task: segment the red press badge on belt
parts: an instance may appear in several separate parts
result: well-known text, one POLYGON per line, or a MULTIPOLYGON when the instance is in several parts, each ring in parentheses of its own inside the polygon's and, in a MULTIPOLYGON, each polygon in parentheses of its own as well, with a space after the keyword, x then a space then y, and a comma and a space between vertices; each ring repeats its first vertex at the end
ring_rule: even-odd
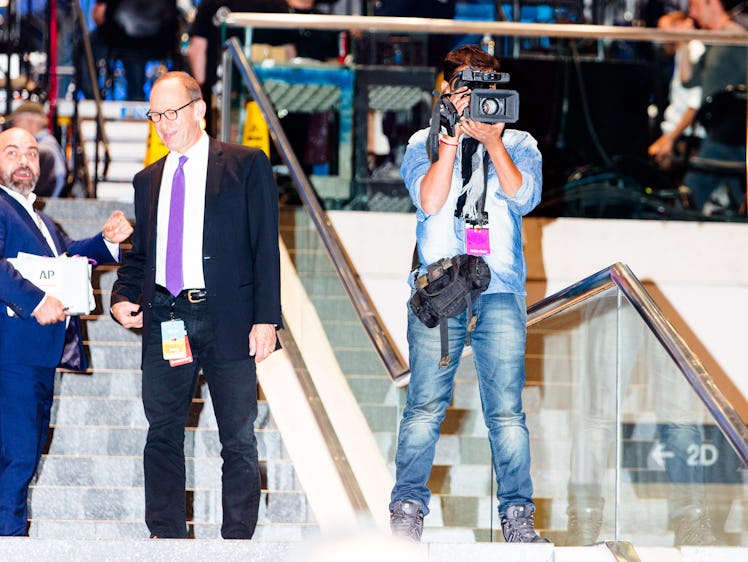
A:
POLYGON ((185 334, 184 340, 185 344, 185 349, 186 353, 184 358, 178 359, 172 359, 168 361, 171 367, 179 366, 193 362, 193 355, 192 357, 188 336, 185 334))
POLYGON ((466 252, 471 255, 480 256, 490 255, 489 229, 484 227, 476 226, 466 228, 466 252))

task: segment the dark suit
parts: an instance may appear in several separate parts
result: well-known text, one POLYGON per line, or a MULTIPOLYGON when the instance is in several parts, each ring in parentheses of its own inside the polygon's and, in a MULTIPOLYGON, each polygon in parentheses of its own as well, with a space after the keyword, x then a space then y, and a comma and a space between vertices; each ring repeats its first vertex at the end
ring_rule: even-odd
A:
POLYGON ((203 225, 202 261, 207 301, 195 304, 165 294, 156 287, 156 246, 158 201, 165 157, 141 171, 134 177, 136 222, 132 250, 125 255, 113 291, 112 302, 142 302, 143 315, 143 401, 150 428, 144 452, 146 506, 146 521, 152 534, 161 537, 186 537, 185 512, 184 428, 200 367, 206 377, 218 422, 223 458, 223 537, 228 538, 251 538, 255 528, 260 494, 259 468, 253 426, 257 411, 255 364, 249 353, 249 332, 254 324, 281 325, 278 232, 278 192, 267 157, 261 151, 210 139, 203 225), (172 315, 184 319, 195 362, 174 368, 162 358, 160 324, 172 315))
MULTIPOLYGON (((37 225, 22 206, 4 191, 0 189, 0 315, 0 535, 24 535, 26 531, 28 485, 37 468, 47 436, 53 393, 55 369, 62 357, 65 344, 66 328, 64 321, 42 327, 31 314, 44 297, 44 292, 22 277, 5 258, 16 257, 19 252, 49 256, 54 255, 37 225), (13 318, 6 312, 6 306, 16 314, 13 318)), ((111 263, 113 260, 101 234, 85 240, 73 241, 60 232, 49 217, 39 214, 54 240, 57 252, 84 255, 102 263, 111 263)), ((72 330, 79 330, 79 320, 74 316, 70 321, 72 330)), ((78 336, 76 344, 81 358, 85 359, 81 340, 78 336)))

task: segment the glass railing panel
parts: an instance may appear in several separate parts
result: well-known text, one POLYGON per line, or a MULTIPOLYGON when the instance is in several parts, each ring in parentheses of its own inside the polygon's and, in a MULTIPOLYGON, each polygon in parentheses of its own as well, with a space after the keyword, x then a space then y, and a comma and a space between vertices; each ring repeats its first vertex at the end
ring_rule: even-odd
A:
POLYGON ((723 432, 720 423, 688 380, 702 385, 700 377, 685 376, 682 367, 696 369, 699 360, 682 356, 676 362, 639 311, 648 307, 633 306, 619 286, 599 282, 597 292, 570 291, 558 310, 529 325, 528 334, 526 409, 531 440, 532 468, 537 510, 536 527, 557 544, 573 546, 608 540, 625 540, 641 546, 744 545, 747 540, 746 500, 748 496, 748 471, 723 432))
POLYGON ((539 530, 557 544, 578 545, 616 538, 617 459, 619 438, 616 421, 618 415, 617 398, 622 371, 630 370, 633 359, 630 355, 616 353, 619 348, 633 348, 635 335, 621 329, 625 323, 618 290, 611 288, 546 319, 528 329, 527 380, 525 407, 531 442, 532 474, 535 488, 536 524, 539 530))
POLYGON ((636 539, 636 544, 658 546, 705 545, 743 545, 747 544, 748 514, 745 510, 748 493, 748 472, 702 401, 656 337, 647 327, 628 301, 622 300, 622 317, 631 322, 624 330, 632 335, 630 348, 619 348, 619 355, 631 355, 631 371, 622 370, 622 409, 621 428, 622 440, 620 498, 618 503, 619 537, 623 540, 636 539))

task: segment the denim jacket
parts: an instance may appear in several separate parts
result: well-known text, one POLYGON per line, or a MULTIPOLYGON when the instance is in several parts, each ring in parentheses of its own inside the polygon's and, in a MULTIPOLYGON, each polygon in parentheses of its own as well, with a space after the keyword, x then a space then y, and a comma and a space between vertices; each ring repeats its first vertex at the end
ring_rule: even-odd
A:
MULTIPOLYGON (((522 175, 522 186, 514 197, 509 197, 502 190, 492 162, 489 167, 485 208, 489 218, 490 254, 484 257, 492 273, 491 281, 486 293, 508 293, 525 294, 526 266, 523 252, 521 223, 523 217, 540 203, 542 187, 542 156, 538 149, 536 140, 527 132, 506 128, 502 138, 507 151, 522 175)), ((419 275, 426 272, 426 265, 440 259, 466 253, 464 220, 454 216, 457 200, 463 183, 460 171, 461 150, 457 151, 452 177, 451 190, 444 205, 438 213, 430 216, 423 211, 420 199, 420 184, 430 166, 425 143, 430 129, 423 129, 413 134, 409 141, 401 168, 401 173, 416 209, 417 224, 416 235, 421 268, 419 275)), ((414 275, 409 281, 412 287, 414 275)))

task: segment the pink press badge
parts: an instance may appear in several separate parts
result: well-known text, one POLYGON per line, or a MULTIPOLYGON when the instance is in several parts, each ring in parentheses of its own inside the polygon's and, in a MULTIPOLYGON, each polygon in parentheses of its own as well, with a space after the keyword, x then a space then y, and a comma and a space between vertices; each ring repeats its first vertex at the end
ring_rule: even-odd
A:
POLYGON ((490 253, 489 229, 484 227, 476 226, 466 228, 466 251, 468 255, 481 256, 489 255, 490 253))

